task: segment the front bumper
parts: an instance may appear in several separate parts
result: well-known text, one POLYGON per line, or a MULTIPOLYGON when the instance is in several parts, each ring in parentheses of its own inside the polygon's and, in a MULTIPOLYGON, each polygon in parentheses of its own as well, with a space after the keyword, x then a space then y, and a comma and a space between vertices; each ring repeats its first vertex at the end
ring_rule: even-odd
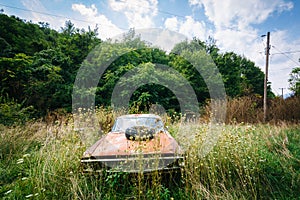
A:
POLYGON ((146 154, 124 155, 95 156, 87 157, 81 159, 81 163, 84 172, 100 172, 104 171, 115 172, 142 173, 150 173, 156 171, 168 172, 171 171, 178 171, 183 166, 184 162, 184 157, 181 155, 169 153, 163 154, 146 154))

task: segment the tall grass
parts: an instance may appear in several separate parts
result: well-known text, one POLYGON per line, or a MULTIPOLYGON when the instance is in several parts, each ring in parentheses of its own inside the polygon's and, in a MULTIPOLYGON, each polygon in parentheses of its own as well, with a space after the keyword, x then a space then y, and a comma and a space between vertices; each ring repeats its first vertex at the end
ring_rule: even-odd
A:
MULTIPOLYGON (((193 127, 199 135, 191 142, 187 141, 190 145, 187 152, 187 161, 185 169, 185 179, 188 180, 186 187, 194 199, 242 199, 281 198, 283 199, 288 197, 297 198, 300 194, 300 187, 299 154, 300 130, 298 125, 292 128, 285 125, 280 126, 260 125, 247 125, 239 124, 237 125, 226 125, 223 129, 217 144, 210 153, 203 158, 200 154, 203 143, 204 134, 208 127, 203 125, 193 127)), ((187 125, 187 133, 191 131, 191 125, 187 125)), ((185 140, 181 137, 181 141, 185 140)))
MULTIPOLYGON (((181 179, 176 179, 177 184, 170 184, 162 179, 159 173, 153 174, 150 181, 146 176, 139 175, 134 176, 124 173, 104 174, 82 174, 80 166, 80 157, 87 146, 82 142, 78 133, 74 128, 72 118, 64 119, 64 123, 54 123, 48 124, 41 121, 30 122, 25 125, 10 127, 0 126, 0 198, 5 199, 148 199, 282 199, 297 199, 300 195, 300 125, 288 125, 284 123, 280 125, 248 125, 242 124, 224 125, 218 140, 211 152, 204 157, 199 154, 209 127, 207 123, 169 123, 169 130, 186 150, 186 160, 181 179), (186 136, 177 134, 179 127, 183 129, 186 136)), ((111 125, 109 125, 118 114, 108 110, 98 109, 97 113, 99 124, 103 123, 108 130, 111 125)))
MULTIPOLYGON (((262 96, 258 96, 252 95, 254 96, 245 96, 237 98, 228 99, 226 103, 227 104, 226 117, 226 124, 239 123, 261 123, 264 121, 263 100, 262 96)), ((283 99, 279 97, 273 98, 274 99, 269 99, 267 103, 268 107, 267 112, 267 122, 274 124, 283 122, 290 123, 300 123, 300 96, 295 96, 287 99, 283 99)), ((210 103, 204 109, 206 114, 207 114, 209 119, 210 109, 210 103)))

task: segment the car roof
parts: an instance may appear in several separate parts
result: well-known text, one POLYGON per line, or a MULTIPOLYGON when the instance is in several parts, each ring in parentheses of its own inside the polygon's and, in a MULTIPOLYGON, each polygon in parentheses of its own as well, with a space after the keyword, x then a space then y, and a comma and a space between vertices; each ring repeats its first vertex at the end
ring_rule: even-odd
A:
POLYGON ((126 114, 128 115, 124 115, 117 117, 120 118, 154 118, 161 119, 161 117, 157 115, 153 114, 126 114))

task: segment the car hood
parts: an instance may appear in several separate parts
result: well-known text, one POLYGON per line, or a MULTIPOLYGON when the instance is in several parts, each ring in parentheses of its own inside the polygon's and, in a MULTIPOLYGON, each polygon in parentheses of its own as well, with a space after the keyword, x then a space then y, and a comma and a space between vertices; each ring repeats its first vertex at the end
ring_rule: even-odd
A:
POLYGON ((142 141, 135 141, 127 139, 124 132, 111 132, 104 136, 100 139, 93 145, 85 151, 83 158, 104 156, 119 155, 126 155, 149 154, 181 154, 183 153, 180 147, 174 138, 167 132, 162 131, 155 134, 154 138, 150 140, 142 141))

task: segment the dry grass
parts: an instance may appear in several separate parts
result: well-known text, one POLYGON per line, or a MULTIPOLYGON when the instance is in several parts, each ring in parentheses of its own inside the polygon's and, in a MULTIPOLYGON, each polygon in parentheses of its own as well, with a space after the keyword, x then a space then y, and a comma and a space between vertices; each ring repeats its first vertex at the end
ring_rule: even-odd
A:
MULTIPOLYGON (((245 96, 240 98, 228 99, 227 101, 226 120, 224 121, 228 124, 233 123, 263 123, 263 98, 260 96, 245 96)), ((267 121, 270 123, 274 124, 283 122, 288 123, 298 123, 300 120, 300 97, 292 97, 284 100, 284 99, 278 97, 276 98, 268 100, 268 104, 267 121)), ((209 103, 205 108, 205 114, 203 118, 207 119, 211 112, 210 109, 209 103)))

